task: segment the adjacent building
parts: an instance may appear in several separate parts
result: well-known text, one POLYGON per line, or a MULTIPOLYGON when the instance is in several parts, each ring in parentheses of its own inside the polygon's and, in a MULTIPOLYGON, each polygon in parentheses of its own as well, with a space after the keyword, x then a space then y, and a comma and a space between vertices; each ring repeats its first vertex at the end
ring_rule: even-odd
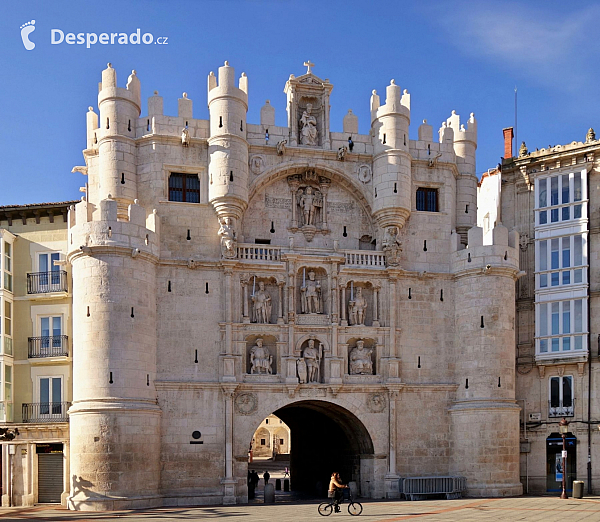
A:
POLYGON ((68 250, 67 229, 67 212, 72 202, 0 207, 0 325, 0 424, 14 434, 19 433, 11 442, 1 444, 1 465, 2 505, 31 505, 37 502, 64 502, 69 489, 68 414, 72 392, 72 304, 69 266, 65 263, 68 250))
POLYGON ((519 279, 516 289, 516 396, 522 409, 520 474, 526 493, 560 492, 562 479, 561 466, 562 439, 557 425, 564 417, 570 424, 566 441, 568 490, 573 479, 585 480, 589 492, 597 490, 600 479, 600 435, 599 431, 600 405, 598 401, 598 333, 600 326, 595 313, 599 306, 598 247, 596 240, 600 224, 598 182, 598 155, 600 144, 591 128, 583 141, 528 151, 524 142, 514 157, 512 147, 512 128, 504 129, 505 156, 498 168, 481 179, 480 194, 487 194, 480 201, 479 216, 496 215, 495 222, 519 233, 519 265, 525 275, 519 279))

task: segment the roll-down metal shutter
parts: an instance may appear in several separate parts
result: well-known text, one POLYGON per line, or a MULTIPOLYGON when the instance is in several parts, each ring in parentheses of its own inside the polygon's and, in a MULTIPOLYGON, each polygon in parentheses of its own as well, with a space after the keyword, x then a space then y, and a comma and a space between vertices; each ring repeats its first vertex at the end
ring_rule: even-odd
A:
POLYGON ((60 503, 63 490, 63 453, 40 453, 38 456, 38 503, 60 503))

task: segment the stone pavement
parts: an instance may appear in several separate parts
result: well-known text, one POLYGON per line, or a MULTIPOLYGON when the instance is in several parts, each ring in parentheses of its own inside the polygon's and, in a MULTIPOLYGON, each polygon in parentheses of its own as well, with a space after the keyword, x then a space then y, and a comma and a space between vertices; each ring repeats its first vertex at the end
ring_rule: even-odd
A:
MULTIPOLYGON (((441 500, 411 502, 407 501, 365 501, 363 514, 356 519, 371 522, 393 522, 406 520, 443 522, 448 521, 470 522, 497 521, 511 522, 515 521, 574 522, 600 522, 600 497, 577 500, 573 499, 563 500, 553 497, 516 497, 518 498, 441 500)), ((52 522, 125 520, 129 522, 154 521, 160 520, 177 522, 189 520, 215 521, 266 522, 324 520, 317 512, 317 502, 295 504, 222 506, 167 508, 148 510, 111 512, 107 513, 74 512, 48 505, 31 508, 0 508, 0 521, 48 521, 52 522)), ((342 514, 332 514, 328 520, 354 520, 343 507, 342 514)))

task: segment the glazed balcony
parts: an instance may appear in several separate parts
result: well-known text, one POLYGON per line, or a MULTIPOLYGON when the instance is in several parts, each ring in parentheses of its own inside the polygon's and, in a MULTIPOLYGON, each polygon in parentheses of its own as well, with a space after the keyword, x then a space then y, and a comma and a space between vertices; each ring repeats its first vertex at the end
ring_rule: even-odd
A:
POLYGON ((575 400, 574 399, 571 401, 569 401, 568 405, 564 405, 562 401, 548 401, 549 405, 548 416, 552 418, 557 417, 574 417, 574 404, 575 400))
POLYGON ((28 358, 69 357, 68 336, 64 335, 59 336, 51 336, 29 337, 28 340, 28 358))
POLYGON ((69 420, 67 412, 71 404, 70 402, 48 402, 44 403, 22 403, 22 423, 39 423, 62 422, 68 422, 69 420))
POLYGON ((68 293, 68 285, 67 272, 62 270, 57 270, 55 271, 47 272, 27 273, 27 294, 43 294, 68 293))

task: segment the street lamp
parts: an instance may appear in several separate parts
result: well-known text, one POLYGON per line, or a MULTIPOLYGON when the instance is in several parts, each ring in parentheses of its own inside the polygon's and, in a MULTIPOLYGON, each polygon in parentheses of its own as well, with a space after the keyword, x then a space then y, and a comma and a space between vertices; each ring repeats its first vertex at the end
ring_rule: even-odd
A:
POLYGON ((567 456, 566 445, 566 435, 568 431, 568 427, 569 423, 564 417, 559 423, 559 431, 562 437, 563 442, 562 459, 562 492, 560 498, 563 499, 567 499, 568 497, 566 491, 566 460, 567 456))

